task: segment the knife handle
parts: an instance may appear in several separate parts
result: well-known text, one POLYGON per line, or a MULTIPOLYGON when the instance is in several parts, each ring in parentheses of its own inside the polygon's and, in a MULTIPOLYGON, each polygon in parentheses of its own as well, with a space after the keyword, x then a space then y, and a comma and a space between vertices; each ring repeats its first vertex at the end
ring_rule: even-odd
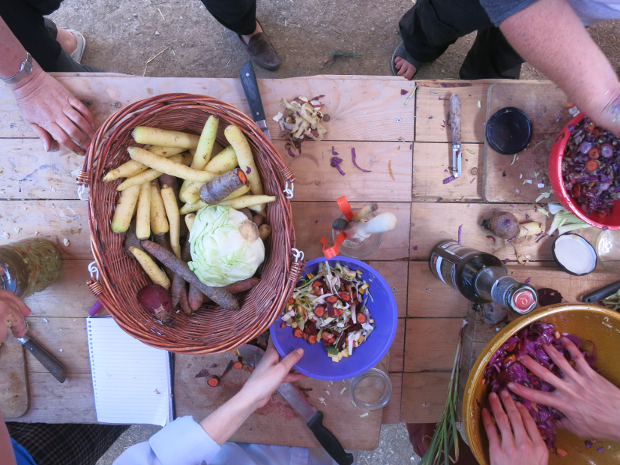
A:
POLYGON ((620 281, 618 281, 601 288, 590 293, 583 297, 582 301, 588 303, 595 303, 608 297, 620 290, 620 281))
POLYGON ((240 78, 249 107, 251 112, 251 116, 254 121, 258 121, 266 119, 260 94, 256 78, 251 61, 247 61, 243 66, 240 73, 240 78))
POLYGON ((67 368, 57 359, 48 352, 35 341, 29 338, 23 345, 28 351, 32 353, 51 374, 62 384, 67 378, 67 368))
POLYGON ((339 441, 330 430, 323 425, 323 412, 318 411, 310 421, 308 421, 307 425, 321 445, 336 462, 340 465, 352 465, 354 458, 351 453, 346 453, 339 441))

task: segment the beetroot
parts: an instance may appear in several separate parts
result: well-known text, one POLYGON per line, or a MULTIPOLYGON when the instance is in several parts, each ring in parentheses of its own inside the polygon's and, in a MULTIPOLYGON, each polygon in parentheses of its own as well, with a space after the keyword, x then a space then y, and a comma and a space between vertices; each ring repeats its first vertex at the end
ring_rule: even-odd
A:
POLYGON ((137 295, 138 299, 142 305, 154 315, 163 324, 167 326, 171 326, 173 311, 172 300, 170 292, 163 287, 157 284, 149 284, 140 290, 137 295))

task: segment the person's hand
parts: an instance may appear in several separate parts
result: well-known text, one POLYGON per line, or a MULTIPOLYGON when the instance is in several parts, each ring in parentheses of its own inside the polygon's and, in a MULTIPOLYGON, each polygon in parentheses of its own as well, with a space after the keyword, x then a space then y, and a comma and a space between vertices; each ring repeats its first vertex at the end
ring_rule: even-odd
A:
POLYGON ((15 337, 23 337, 27 331, 26 323, 24 317, 30 315, 31 311, 22 300, 9 291, 5 290, 0 290, 0 344, 4 342, 10 329, 15 337))
POLYGON ((508 384, 508 388, 518 395, 533 402, 543 404, 554 408, 567 416, 557 423, 580 437, 603 439, 620 440, 620 389, 594 371, 588 364, 577 346, 567 338, 563 337, 560 341, 568 351, 576 365, 574 369, 560 352, 551 345, 543 347, 545 351, 564 374, 564 379, 559 378, 528 356, 522 357, 519 361, 533 373, 556 388, 552 393, 544 392, 525 387, 515 383, 508 384))
POLYGON ((307 377, 301 374, 294 374, 290 373, 292 368, 302 357, 304 352, 302 348, 289 353, 282 361, 270 338, 268 348, 263 357, 242 389, 241 393, 246 394, 252 397, 256 408, 260 408, 267 404, 273 392, 284 382, 293 382, 307 377))
POLYGON ((86 106, 76 98, 50 75, 46 73, 37 65, 33 62, 33 71, 27 78, 14 85, 10 86, 21 112, 22 117, 42 140, 44 148, 48 152, 57 149, 57 142, 76 153, 84 155, 85 151, 94 135, 94 120, 86 106))
POLYGON ((504 409, 496 393, 490 393, 489 399, 501 438, 487 408, 482 409, 482 418, 489 442, 489 450, 491 465, 511 465, 519 463, 531 465, 546 465, 548 461, 548 449, 529 411, 520 403, 515 403, 506 389, 500 393, 504 409))

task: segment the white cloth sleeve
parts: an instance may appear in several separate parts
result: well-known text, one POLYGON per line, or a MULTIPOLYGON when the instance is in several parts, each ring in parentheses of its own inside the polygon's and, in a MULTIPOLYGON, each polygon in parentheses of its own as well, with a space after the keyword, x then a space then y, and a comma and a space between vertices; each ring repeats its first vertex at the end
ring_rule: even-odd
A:
POLYGON ((220 452, 220 447, 191 416, 184 416, 170 423, 150 438, 148 442, 140 443, 129 448, 115 461, 113 465, 200 465, 204 462, 208 463, 220 452))

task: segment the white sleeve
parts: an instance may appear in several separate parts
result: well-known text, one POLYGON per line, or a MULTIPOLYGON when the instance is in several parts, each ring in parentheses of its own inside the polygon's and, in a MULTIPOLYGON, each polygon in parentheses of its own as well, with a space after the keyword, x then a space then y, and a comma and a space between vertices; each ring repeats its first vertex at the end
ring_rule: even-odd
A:
POLYGON ((220 452, 220 447, 191 416, 184 416, 170 423, 150 438, 148 442, 141 443, 128 448, 112 465, 200 465, 204 462, 208 463, 220 452))

